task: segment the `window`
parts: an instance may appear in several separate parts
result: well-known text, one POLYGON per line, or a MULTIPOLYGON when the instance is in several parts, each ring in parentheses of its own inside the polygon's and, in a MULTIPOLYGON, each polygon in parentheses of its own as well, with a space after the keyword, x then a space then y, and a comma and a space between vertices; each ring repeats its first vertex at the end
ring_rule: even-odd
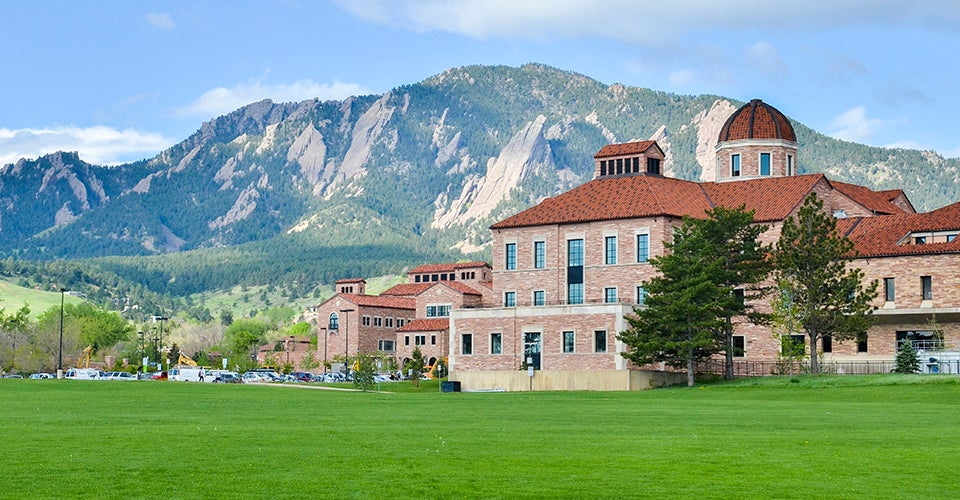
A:
POLYGON ((505 250, 505 270, 516 270, 516 243, 507 243, 505 250))
POLYGON ((638 285, 636 288, 636 304, 640 305, 644 305, 647 297, 647 293, 643 286, 638 285))
POLYGON ((410 337, 409 335, 405 335, 404 338, 404 344, 405 346, 409 346, 410 344, 410 337))
POLYGON ((373 326, 376 327, 382 327, 382 317, 374 317, 373 320, 373 326))
POLYGON ((328 328, 331 330, 337 330, 339 325, 339 321, 338 316, 336 313, 331 313, 329 317, 328 328))
POLYGON ((604 330, 598 330, 594 332, 595 334, 595 353, 603 353, 607 352, 607 332, 604 330))
POLYGON ((502 333, 491 333, 490 338, 490 354, 502 354, 502 333))
POLYGON ((382 352, 395 352, 395 341, 391 340, 378 340, 378 350, 382 352))
POLYGON ((533 306, 541 306, 545 305, 545 291, 541 290, 537 290, 533 292, 533 306))
POLYGON ((606 236, 605 239, 605 264, 609 265, 617 263, 617 236, 606 236))
POLYGON ((567 298, 568 304, 583 304, 584 276, 583 268, 584 266, 584 239, 572 239, 567 242, 568 246, 567 253, 567 298))
POLYGON ((404 326, 406 320, 402 318, 397 318, 396 320, 396 324, 397 328, 400 328, 404 326))
POLYGON ((885 300, 888 302, 895 302, 895 278, 889 277, 884 279, 885 300))
POLYGON ((740 154, 732 154, 731 157, 731 176, 735 177, 740 176, 741 172, 740 154))
POLYGON ((771 173, 771 153, 761 153, 759 158, 760 162, 760 175, 769 176, 771 173))
POLYGON ((573 353, 575 348, 575 333, 572 331, 562 331, 563 341, 563 353, 573 353))
POLYGON ((601 160, 600 163, 600 175, 602 176, 607 175, 607 161, 605 160, 601 160))
POLYGON ((922 300, 928 301, 932 299, 932 278, 929 276, 921 276, 922 300))
POLYGON ((604 303, 617 303, 617 287, 606 287, 604 290, 604 303))
POLYGON ((745 302, 745 290, 741 288, 733 289, 733 294, 735 299, 738 306, 744 306, 745 302))
POLYGON ((647 173, 654 174, 660 174, 660 160, 656 158, 647 158, 647 173))
POLYGON ((419 346, 427 344, 426 343, 426 335, 415 335, 415 345, 419 346))
POLYGON ((832 337, 828 335, 821 338, 821 352, 826 353, 832 353, 832 337))
POLYGON ((435 334, 432 334, 430 344, 432 345, 436 345, 437 338, 435 334))
POLYGON ((504 307, 516 307, 516 292, 512 291, 504 292, 504 307))
POLYGON ((419 275, 414 275, 415 283, 420 283, 421 281, 421 276, 419 275))
POLYGON ((472 339, 472 334, 463 334, 461 338, 461 354, 466 355, 472 355, 473 348, 472 339))
POLYGON ((644 263, 648 261, 649 257, 649 234, 637 234, 637 263, 644 263))
POLYGON ((955 239, 957 235, 955 234, 950 234, 946 236, 946 241, 949 242, 953 242, 955 239))
POLYGON ((793 163, 794 160, 793 155, 787 155, 786 160, 786 175, 788 176, 792 176, 794 168, 793 163))
POLYGON ((363 316, 362 319, 362 325, 365 326, 370 326, 371 322, 371 320, 370 316, 363 316))
POLYGON ((732 348, 734 357, 745 357, 745 337, 741 335, 736 335, 732 337, 732 348))
POLYGON ((451 305, 426 305, 426 317, 448 317, 450 314, 451 305))
POLYGON ((781 337, 781 351, 784 356, 804 356, 806 352, 805 347, 806 336, 794 334, 792 335, 781 337))
POLYGON ((534 241, 534 269, 541 269, 545 268, 545 241, 534 241))
POLYGON ((868 353, 868 335, 864 333, 865 334, 858 335, 857 340, 857 353, 868 353))
POLYGON ((914 240, 915 244, 919 245, 926 244, 926 237, 924 236, 918 236, 914 238, 914 240))

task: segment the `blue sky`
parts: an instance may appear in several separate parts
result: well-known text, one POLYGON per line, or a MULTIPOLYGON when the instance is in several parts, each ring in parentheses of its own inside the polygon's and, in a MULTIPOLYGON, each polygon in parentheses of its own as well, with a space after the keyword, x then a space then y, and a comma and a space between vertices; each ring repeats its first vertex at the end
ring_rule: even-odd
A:
POLYGON ((150 157, 196 132, 203 122, 256 100, 342 99, 349 95, 386 92, 394 87, 420 81, 452 67, 476 64, 520 65, 533 61, 580 73, 608 84, 619 83, 682 94, 715 94, 742 100, 761 98, 794 119, 836 138, 878 146, 895 146, 934 150, 947 157, 960 157, 958 130, 960 75, 960 2, 933 0, 809 0, 805 2, 681 0, 654 3, 637 0, 390 0, 72 1, 37 0, 5 3, 0 6, 0 103, 0 165, 60 150, 79 151, 83 160, 107 165, 150 157))

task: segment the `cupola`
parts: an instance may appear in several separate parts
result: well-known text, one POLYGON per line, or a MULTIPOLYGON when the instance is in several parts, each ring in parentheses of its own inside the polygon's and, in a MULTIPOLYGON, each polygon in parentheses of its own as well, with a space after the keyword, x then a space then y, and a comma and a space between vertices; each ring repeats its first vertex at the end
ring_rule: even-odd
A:
POLYGON ((734 112, 726 121, 721 129, 716 147, 717 181, 723 181, 769 177, 779 177, 796 175, 796 166, 798 146, 794 129, 788 118, 775 108, 758 99, 754 99, 734 112))

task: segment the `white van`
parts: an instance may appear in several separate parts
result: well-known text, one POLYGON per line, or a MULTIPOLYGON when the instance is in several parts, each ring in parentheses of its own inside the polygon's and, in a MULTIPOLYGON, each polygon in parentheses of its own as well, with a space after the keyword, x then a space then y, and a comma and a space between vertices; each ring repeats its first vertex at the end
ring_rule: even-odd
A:
POLYGON ((203 368, 188 366, 179 366, 170 369, 168 373, 168 380, 173 381, 207 382, 212 383, 216 377, 208 368, 203 368))
POLYGON ((101 379, 101 374, 100 370, 92 368, 71 368, 64 374, 64 378, 78 380, 97 380, 101 379))

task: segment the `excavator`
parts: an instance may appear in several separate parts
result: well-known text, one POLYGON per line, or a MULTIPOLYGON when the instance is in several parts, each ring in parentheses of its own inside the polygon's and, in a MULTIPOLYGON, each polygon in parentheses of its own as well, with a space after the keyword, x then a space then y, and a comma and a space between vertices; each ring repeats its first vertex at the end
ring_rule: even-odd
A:
POLYGON ((433 364, 425 367, 425 375, 428 379, 432 380, 437 378, 437 372, 440 367, 446 366, 447 362, 447 358, 445 357, 440 360, 435 361, 433 364))
POLYGON ((176 365, 185 366, 183 365, 197 367, 198 365, 196 361, 189 357, 184 355, 181 351, 176 365))
POLYGON ((90 368, 90 364, 93 348, 92 346, 88 346, 83 349, 81 356, 77 359, 77 368, 90 368))

